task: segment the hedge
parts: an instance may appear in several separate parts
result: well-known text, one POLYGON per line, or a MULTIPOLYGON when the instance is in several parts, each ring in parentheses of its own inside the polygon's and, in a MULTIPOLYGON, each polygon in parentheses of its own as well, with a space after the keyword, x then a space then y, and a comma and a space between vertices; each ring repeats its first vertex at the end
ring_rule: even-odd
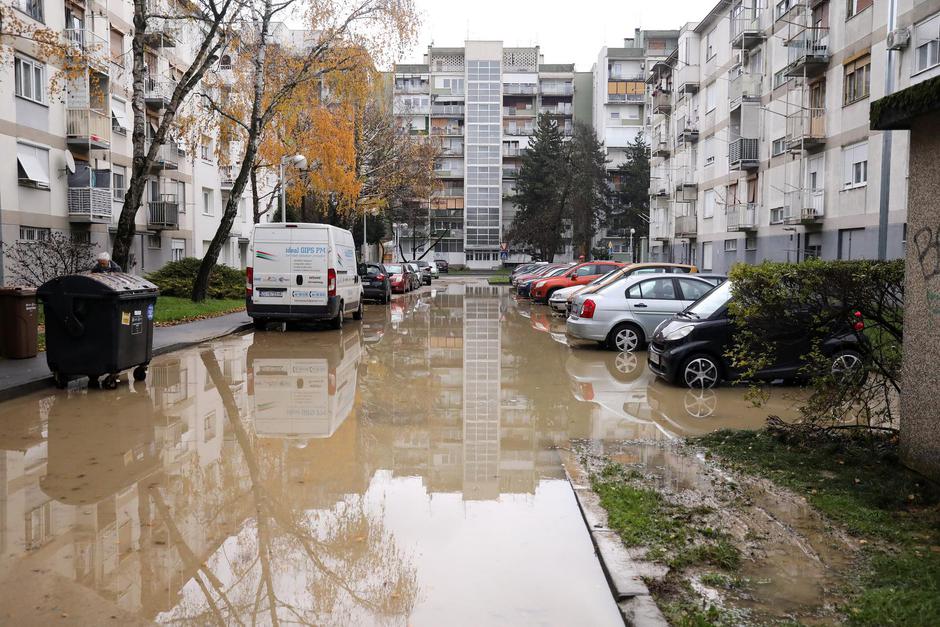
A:
MULTIPOLYGON (((160 269, 147 275, 146 278, 158 286, 162 295, 189 298, 192 292, 193 284, 201 262, 198 258, 189 257, 177 261, 169 262, 160 269)), ((209 298, 224 299, 235 299, 244 297, 246 277, 244 271, 221 264, 217 264, 213 269, 210 277, 208 294, 209 298)))

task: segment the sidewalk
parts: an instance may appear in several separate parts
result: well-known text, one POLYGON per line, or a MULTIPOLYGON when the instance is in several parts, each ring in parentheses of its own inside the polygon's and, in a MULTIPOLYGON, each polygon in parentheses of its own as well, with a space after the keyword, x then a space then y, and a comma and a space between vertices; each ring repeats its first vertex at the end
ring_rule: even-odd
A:
MULTIPOLYGON (((154 331, 153 352, 155 356, 234 333, 251 327, 251 320, 245 312, 241 311, 225 315, 167 327, 156 327, 154 331)), ((47 366, 45 353, 41 352, 35 358, 16 360, 8 359, 0 360, 0 401, 7 400, 52 385, 51 373, 47 366)))

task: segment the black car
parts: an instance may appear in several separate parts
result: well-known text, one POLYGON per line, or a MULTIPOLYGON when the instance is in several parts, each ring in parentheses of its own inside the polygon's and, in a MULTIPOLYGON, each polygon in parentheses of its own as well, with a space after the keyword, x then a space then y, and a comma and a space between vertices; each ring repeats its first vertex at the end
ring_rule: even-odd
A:
POLYGON ((390 301, 392 292, 390 276, 384 265, 380 264, 360 264, 359 271, 363 288, 364 297, 368 299, 376 300, 384 304, 390 301))
POLYGON ((436 259, 434 261, 440 273, 449 273, 449 262, 445 260, 441 259, 436 259))
POLYGON ((417 266, 420 271, 421 275, 422 283, 426 285, 431 285, 432 281, 432 271, 431 266, 429 262, 422 260, 412 262, 417 266))
MULTIPOLYGON (((710 388, 725 380, 736 380, 741 374, 725 355, 732 346, 735 327, 728 314, 728 307, 732 294, 730 281, 725 281, 686 309, 658 326, 648 347, 648 361, 650 370, 663 379, 692 388, 710 388)), ((800 378, 814 341, 810 334, 801 332, 772 338, 778 351, 774 364, 758 373, 758 378, 764 380, 800 378)), ((862 365, 863 336, 857 333, 846 323, 845 328, 838 328, 822 339, 820 347, 823 354, 831 360, 833 373, 850 371, 862 365)))

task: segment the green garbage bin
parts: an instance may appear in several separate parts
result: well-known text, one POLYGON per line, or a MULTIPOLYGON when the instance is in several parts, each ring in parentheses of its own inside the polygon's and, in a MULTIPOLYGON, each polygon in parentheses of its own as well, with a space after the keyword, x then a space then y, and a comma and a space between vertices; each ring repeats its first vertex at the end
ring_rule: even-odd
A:
POLYGON ((0 289, 0 355, 6 358, 19 359, 35 357, 38 351, 38 314, 36 289, 25 287, 5 287, 0 289))

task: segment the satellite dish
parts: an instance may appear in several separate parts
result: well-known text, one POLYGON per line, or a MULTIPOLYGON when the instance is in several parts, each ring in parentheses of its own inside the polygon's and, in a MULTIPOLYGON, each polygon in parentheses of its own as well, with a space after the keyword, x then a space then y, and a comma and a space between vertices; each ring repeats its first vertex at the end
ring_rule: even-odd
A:
POLYGON ((76 170, 76 165, 74 159, 70 151, 65 151, 65 155, 66 169, 70 174, 74 174, 76 170))

